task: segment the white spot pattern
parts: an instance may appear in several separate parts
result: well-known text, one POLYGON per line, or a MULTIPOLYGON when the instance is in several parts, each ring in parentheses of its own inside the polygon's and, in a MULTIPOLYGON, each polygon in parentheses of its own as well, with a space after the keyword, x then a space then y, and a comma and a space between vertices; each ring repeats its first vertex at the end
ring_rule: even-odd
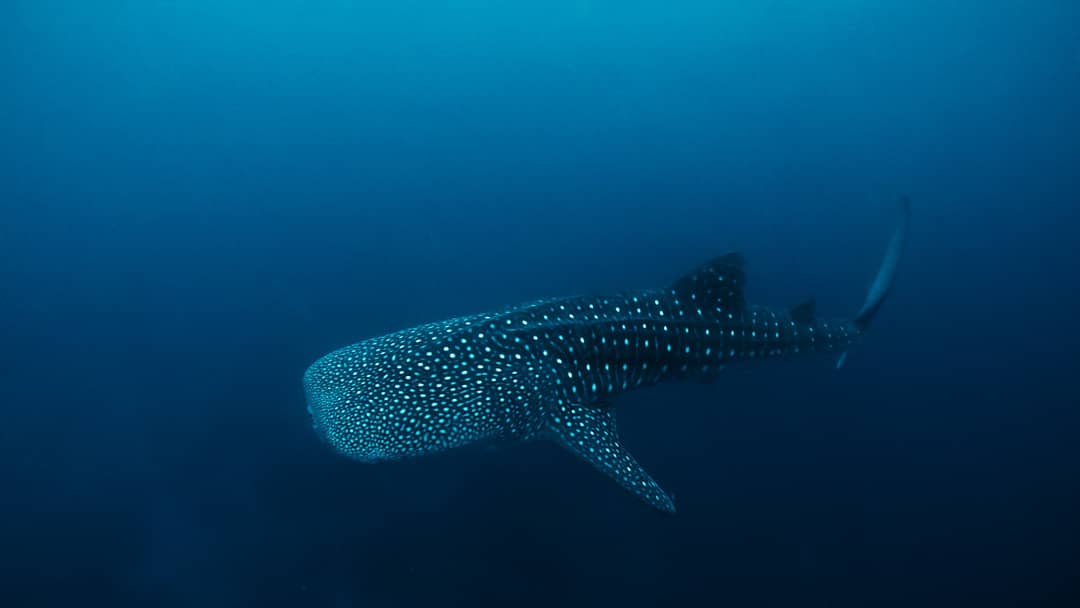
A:
POLYGON ((540 437, 552 438, 658 509, 674 511, 670 498, 618 442, 613 409, 606 405, 618 393, 666 380, 687 377, 713 379, 728 364, 803 352, 832 351, 849 343, 860 333, 847 323, 795 322, 788 313, 743 305, 741 259, 725 255, 665 289, 603 297, 579 297, 539 301, 496 313, 464 317, 417 327, 354 344, 323 356, 308 369, 304 379, 309 409, 317 432, 336 450, 357 460, 373 462, 436 452, 482 440, 527 440, 540 437))

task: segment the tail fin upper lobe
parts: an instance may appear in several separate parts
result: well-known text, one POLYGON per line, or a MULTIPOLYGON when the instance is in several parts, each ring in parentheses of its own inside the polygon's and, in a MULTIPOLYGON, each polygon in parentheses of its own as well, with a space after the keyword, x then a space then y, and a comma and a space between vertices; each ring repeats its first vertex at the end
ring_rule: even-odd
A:
POLYGON ((900 201, 901 219, 891 238, 884 258, 862 307, 856 316, 853 323, 860 332, 865 331, 882 304, 888 295, 894 281, 897 268, 906 244, 910 217, 910 202, 907 196, 903 196, 900 201))

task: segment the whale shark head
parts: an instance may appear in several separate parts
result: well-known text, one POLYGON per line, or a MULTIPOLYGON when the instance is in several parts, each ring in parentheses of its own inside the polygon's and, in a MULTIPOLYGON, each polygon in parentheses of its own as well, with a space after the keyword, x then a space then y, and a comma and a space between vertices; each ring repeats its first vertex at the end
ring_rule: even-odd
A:
POLYGON ((308 412, 317 435, 339 453, 362 462, 377 462, 398 457, 393 449, 392 424, 387 423, 391 402, 387 394, 373 391, 370 383, 365 381, 371 374, 370 363, 365 356, 363 345, 360 344, 330 353, 313 363, 304 374, 304 386, 308 412))
POLYGON ((504 363, 492 363, 488 356, 492 348, 476 345, 453 331, 462 321, 452 320, 367 340, 332 352, 314 362, 304 374, 307 407, 316 433, 339 453, 362 462, 378 462, 442 451, 496 435, 506 426, 506 404, 514 403, 512 388, 521 386, 515 376, 508 380, 502 376, 517 373, 504 363))

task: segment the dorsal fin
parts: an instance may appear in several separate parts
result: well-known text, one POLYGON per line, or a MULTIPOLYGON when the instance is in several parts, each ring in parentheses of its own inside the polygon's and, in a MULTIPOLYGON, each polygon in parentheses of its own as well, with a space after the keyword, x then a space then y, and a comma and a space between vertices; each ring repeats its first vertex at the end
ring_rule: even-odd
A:
POLYGON ((815 320, 816 310, 816 304, 815 299, 811 298, 791 309, 790 313, 791 319, 797 323, 804 324, 810 324, 815 320))
POLYGON ((732 252, 711 260, 694 271, 678 279, 672 287, 673 294, 683 300, 686 305, 696 304, 711 313, 738 311, 744 307, 744 285, 745 281, 744 258, 740 253, 732 252))

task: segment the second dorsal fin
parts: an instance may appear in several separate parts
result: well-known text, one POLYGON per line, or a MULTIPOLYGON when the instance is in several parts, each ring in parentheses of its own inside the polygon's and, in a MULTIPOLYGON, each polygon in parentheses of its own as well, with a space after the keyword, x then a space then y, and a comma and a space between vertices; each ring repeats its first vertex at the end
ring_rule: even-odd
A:
POLYGON ((711 260, 690 273, 678 279, 672 287, 673 294, 684 301, 686 305, 696 305, 712 314, 736 311, 744 308, 744 285, 745 281, 744 258, 740 253, 732 252, 711 260))

